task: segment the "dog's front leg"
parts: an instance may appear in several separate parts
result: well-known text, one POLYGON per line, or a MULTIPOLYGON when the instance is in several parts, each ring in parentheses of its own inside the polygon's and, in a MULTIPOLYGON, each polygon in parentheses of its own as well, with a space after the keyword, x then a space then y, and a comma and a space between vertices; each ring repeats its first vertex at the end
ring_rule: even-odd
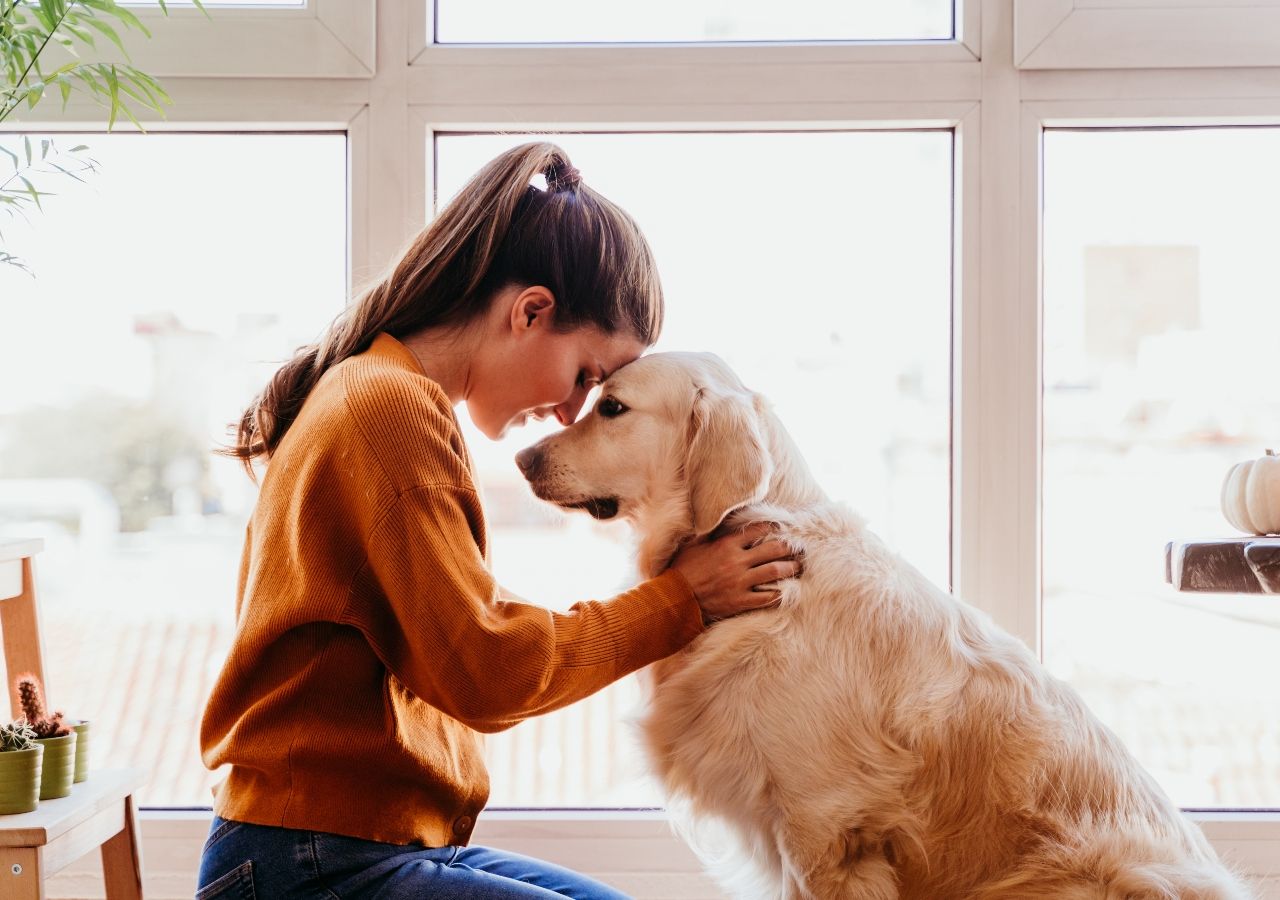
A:
POLYGON ((780 838, 780 846, 788 879, 798 882, 803 893, 797 895, 810 900, 897 900, 899 893, 897 876, 892 864, 892 848, 886 837, 858 828, 833 830, 829 823, 807 822, 797 825, 789 822, 780 838))

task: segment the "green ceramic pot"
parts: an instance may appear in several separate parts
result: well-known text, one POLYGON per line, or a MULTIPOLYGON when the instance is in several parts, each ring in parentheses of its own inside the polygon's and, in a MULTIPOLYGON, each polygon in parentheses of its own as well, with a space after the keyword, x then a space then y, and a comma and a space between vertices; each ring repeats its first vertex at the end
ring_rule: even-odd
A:
POLYGON ((74 771, 74 782, 79 783, 85 781, 89 772, 89 742, 90 720, 80 720, 73 723, 73 727, 76 734, 76 745, 74 771))
POLYGON ((26 750, 0 752, 0 814, 10 814, 30 812, 37 809, 41 784, 42 762, 45 747, 38 745, 34 748, 26 750))
POLYGON ((76 732, 64 736, 37 740, 37 743, 44 746, 44 753, 39 800, 57 799, 68 796, 71 792, 75 768, 76 732))

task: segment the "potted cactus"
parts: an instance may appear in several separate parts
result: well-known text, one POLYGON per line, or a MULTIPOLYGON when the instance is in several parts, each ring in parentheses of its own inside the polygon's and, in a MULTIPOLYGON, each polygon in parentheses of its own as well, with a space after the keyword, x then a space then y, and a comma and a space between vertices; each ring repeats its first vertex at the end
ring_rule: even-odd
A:
POLYGON ((71 791, 75 771, 77 735, 71 724, 65 721, 61 711, 48 715, 40 682, 32 675, 23 675, 16 680, 21 706, 27 721, 36 735, 36 742, 43 745, 44 749, 39 800, 55 799, 68 796, 71 791))
POLYGON ((30 812, 38 808, 44 747, 37 742, 35 732, 23 718, 0 726, 0 815, 30 812))

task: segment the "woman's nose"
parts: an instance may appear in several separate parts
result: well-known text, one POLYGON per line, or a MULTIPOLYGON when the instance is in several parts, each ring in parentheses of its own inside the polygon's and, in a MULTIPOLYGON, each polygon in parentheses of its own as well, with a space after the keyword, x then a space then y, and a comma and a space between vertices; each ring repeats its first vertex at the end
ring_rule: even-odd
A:
POLYGON ((555 407, 555 412, 557 419, 562 426, 568 426, 575 422, 587 397, 587 391, 579 389, 574 392, 569 399, 555 407))
POLYGON ((559 405, 555 408, 555 412, 558 422, 563 426, 567 426, 574 423, 581 406, 580 402, 576 403, 572 401, 559 405))

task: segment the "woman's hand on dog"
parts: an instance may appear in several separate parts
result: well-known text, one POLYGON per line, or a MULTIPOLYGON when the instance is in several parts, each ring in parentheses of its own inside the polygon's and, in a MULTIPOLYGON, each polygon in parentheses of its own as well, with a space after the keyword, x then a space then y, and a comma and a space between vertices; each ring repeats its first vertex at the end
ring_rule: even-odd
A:
POLYGON ((714 540, 685 546, 670 563, 689 583, 702 610, 705 623, 776 604, 781 596, 777 589, 762 586, 798 575, 801 570, 801 563, 782 540, 768 539, 771 529, 769 523, 755 523, 742 530, 736 530, 714 540))

